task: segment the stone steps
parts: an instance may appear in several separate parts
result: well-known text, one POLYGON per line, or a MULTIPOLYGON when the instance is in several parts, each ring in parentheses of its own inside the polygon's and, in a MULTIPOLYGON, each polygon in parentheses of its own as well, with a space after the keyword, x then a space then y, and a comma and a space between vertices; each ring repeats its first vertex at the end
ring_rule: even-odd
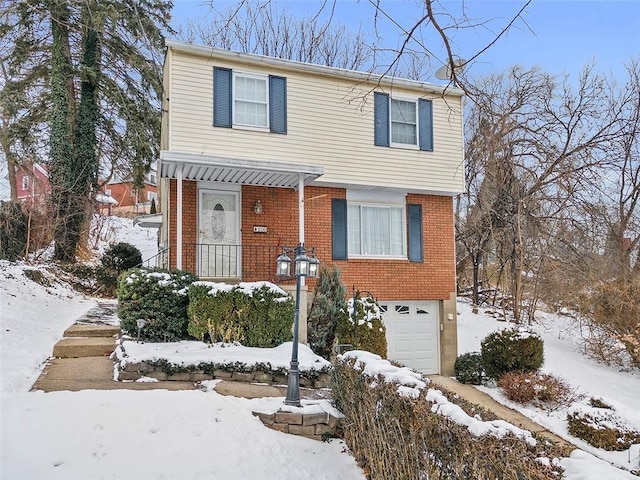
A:
POLYGON ((72 337, 62 339, 55 344, 53 350, 53 357, 62 358, 75 358, 84 357, 109 356, 115 349, 115 338, 95 337, 72 337))
POLYGON ((116 337, 120 332, 120 327, 108 325, 86 324, 75 324, 65 330, 63 336, 66 337, 116 337))

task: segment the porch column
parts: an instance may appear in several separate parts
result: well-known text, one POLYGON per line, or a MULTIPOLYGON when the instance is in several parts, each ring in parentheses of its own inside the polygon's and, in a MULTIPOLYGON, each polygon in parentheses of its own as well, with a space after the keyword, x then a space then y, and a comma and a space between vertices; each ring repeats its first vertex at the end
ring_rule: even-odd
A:
POLYGON ((177 190, 177 200, 176 198, 177 206, 176 219, 177 223, 176 228, 176 269, 182 269, 182 222, 183 224, 182 215, 183 189, 182 181, 183 179, 183 166, 181 162, 176 170, 177 190))
MULTIPOLYGON (((305 229, 304 214, 304 175, 301 173, 299 173, 298 178, 298 191, 299 213, 299 243, 304 245, 305 239, 305 234, 304 227, 305 229)), ((305 277, 301 277, 301 285, 304 286, 306 282, 305 281, 305 277)))

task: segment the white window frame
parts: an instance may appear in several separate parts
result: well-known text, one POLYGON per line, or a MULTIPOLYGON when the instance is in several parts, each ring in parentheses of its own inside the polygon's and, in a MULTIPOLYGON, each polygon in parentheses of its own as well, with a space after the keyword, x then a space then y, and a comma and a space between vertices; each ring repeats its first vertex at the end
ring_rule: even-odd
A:
MULTIPOLYGON (((386 203, 381 203, 354 201, 347 201, 347 220, 348 238, 350 238, 348 242, 348 258, 355 258, 390 259, 407 260, 407 236, 406 213, 406 204, 386 203), (401 241, 402 253, 400 254, 374 254, 362 252, 364 242, 362 237, 363 233, 362 222, 362 207, 374 208, 395 209, 400 210, 400 225, 402 232, 402 239, 401 241), (360 235, 359 243, 360 247, 360 253, 354 253, 350 247, 353 240, 351 234, 353 230, 352 226, 353 218, 349 213, 352 207, 360 207, 360 224, 358 228, 360 235)), ((391 224, 390 226, 388 244, 391 249, 391 224)))
MULTIPOLYGON (((420 141, 419 136, 419 119, 418 102, 416 98, 394 97, 389 96, 389 143, 391 147, 419 150, 420 141), (415 137, 416 141, 415 144, 411 144, 396 142, 393 141, 393 135, 392 126, 393 122, 392 117, 393 101, 409 103, 413 104, 415 109, 415 137)), ((404 124, 408 124, 408 122, 403 122, 404 124)), ((401 122, 394 122, 399 123, 401 122)))
POLYGON ((270 128, 270 124, 269 119, 270 113, 269 109, 270 105, 269 90, 269 76, 264 74, 258 74, 239 71, 234 70, 233 73, 232 98, 232 113, 233 117, 232 121, 234 127, 245 129, 263 131, 268 131, 270 128), (247 103, 251 102, 257 104, 265 104, 266 108, 266 125, 252 125, 238 122, 236 118, 237 111, 236 102, 238 101, 236 97, 236 83, 238 77, 255 79, 256 80, 264 81, 266 94, 265 102, 239 100, 247 103))
POLYGON ((22 190, 26 190, 29 189, 29 177, 25 175, 25 176, 22 177, 22 190))

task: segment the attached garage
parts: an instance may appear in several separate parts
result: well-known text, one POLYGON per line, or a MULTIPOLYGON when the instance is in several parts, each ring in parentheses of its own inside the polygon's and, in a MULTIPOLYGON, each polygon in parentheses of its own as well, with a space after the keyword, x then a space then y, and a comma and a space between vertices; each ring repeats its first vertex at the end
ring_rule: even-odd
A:
POLYGON ((401 363, 424 374, 436 374, 440 373, 439 333, 440 301, 381 301, 380 306, 383 312, 383 319, 386 329, 386 334, 388 346, 388 358, 401 363))

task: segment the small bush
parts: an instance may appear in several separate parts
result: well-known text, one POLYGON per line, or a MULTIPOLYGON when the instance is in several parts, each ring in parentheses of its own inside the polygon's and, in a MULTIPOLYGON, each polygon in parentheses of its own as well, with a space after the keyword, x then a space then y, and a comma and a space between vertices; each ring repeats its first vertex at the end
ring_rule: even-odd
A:
POLYGON ((454 366, 454 371, 456 378, 460 383, 478 385, 482 384, 482 382, 484 375, 484 369, 482 361, 482 355, 478 352, 469 352, 457 357, 454 366))
POLYGON ((0 202, 0 259, 13 261, 24 256, 27 242, 27 217, 22 208, 20 203, 14 202, 0 202))
POLYGON ((96 280, 102 287, 104 295, 113 295, 116 293, 118 278, 123 271, 140 266, 142 262, 142 258, 140 250, 133 245, 123 242, 112 245, 106 250, 101 259, 101 266, 96 269, 96 280))
POLYGON ((550 374, 545 374, 538 372, 510 372, 501 376, 498 380, 497 384, 508 399, 521 404, 532 404, 547 411, 553 411, 570 405, 579 398, 579 397, 566 381, 550 374))
POLYGON ((187 327, 188 323, 187 308, 188 302, 187 287, 197 279, 189 272, 179 271, 133 269, 121 275, 118 282, 118 313, 122 330, 132 336, 137 336, 137 319, 143 319, 147 322, 140 332, 141 338, 150 341, 173 341, 188 338, 187 327))
POLYGON ((266 282, 259 282, 248 284, 243 283, 233 286, 224 284, 205 282, 197 282, 190 286, 188 291, 189 301, 188 311, 189 319, 188 330, 189 334, 201 340, 207 339, 213 342, 239 342, 245 346, 266 348, 276 346, 292 338, 291 330, 294 317, 294 306, 293 301, 288 294, 273 284, 266 282))
POLYGON ((544 357, 543 342, 541 338, 535 334, 517 329, 505 329, 489 334, 481 343, 481 352, 484 368, 488 377, 496 379, 500 377, 505 373, 513 371, 531 371, 539 369, 543 363, 544 357))
POLYGON ((640 431, 636 430, 619 417, 615 411, 609 408, 595 408, 581 407, 570 410, 567 415, 569 433, 585 441, 595 447, 610 451, 622 451, 627 449, 632 445, 640 442, 640 431))
POLYGON ((337 325, 346 320, 347 315, 346 289, 340 279, 340 270, 335 267, 330 268, 322 267, 318 281, 316 285, 307 324, 309 344, 310 348, 317 354, 327 359, 331 358, 335 341, 337 325))
POLYGON ((386 358, 387 352, 386 330, 383 323, 380 309, 374 298, 368 296, 362 297, 360 292, 356 292, 355 297, 348 300, 348 316, 341 318, 337 326, 336 336, 340 344, 349 344, 353 345, 355 349, 368 351, 386 358))

